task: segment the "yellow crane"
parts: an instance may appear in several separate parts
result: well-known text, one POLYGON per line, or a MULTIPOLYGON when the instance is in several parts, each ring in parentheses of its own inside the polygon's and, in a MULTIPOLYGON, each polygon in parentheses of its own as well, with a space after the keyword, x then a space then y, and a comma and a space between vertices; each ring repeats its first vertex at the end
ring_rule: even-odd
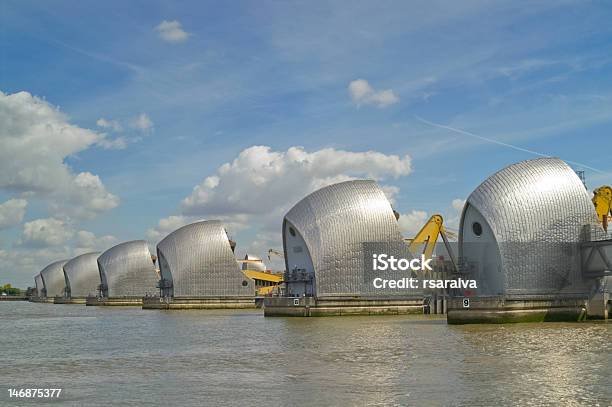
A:
POLYGON ((592 201, 595 206, 596 211, 600 222, 602 222, 603 228, 607 233, 607 228, 608 224, 612 218, 612 187, 608 186, 602 186, 594 190, 593 195, 592 201))
POLYGON ((431 258, 439 236, 441 236, 454 268, 456 269, 456 265, 454 257, 448 238, 456 239, 457 235, 453 232, 446 229, 443 223, 443 217, 438 214, 434 214, 425 224, 415 236, 411 239, 404 239, 407 241, 410 252, 414 255, 418 254, 424 254, 426 258, 431 258))
POLYGON ((271 260, 271 255, 275 255, 280 257, 283 258, 284 258, 284 254, 281 252, 277 250, 270 248, 268 251, 268 259, 271 260))

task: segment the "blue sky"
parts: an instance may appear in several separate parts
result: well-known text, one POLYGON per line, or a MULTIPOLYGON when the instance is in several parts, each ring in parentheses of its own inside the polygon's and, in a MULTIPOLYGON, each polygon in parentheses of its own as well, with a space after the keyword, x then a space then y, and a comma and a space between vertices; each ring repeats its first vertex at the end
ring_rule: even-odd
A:
POLYGON ((153 247, 158 239, 180 224, 202 218, 223 218, 241 249, 263 256, 269 246, 278 248, 282 214, 311 189, 333 181, 373 175, 384 185, 405 222, 401 225, 408 236, 429 214, 442 213, 452 227, 463 199, 491 173, 513 162, 536 157, 524 149, 573 161, 576 169, 585 169, 589 188, 612 182, 610 127, 612 120, 612 6, 603 2, 451 2, 212 2, 92 2, 36 2, 4 0, 0 5, 0 86, 5 106, 0 105, 0 146, 5 146, 0 184, 0 281, 32 286, 32 276, 52 260, 87 250, 102 250, 123 240, 148 239, 153 247), (33 155, 11 144, 27 136, 40 151, 33 155), (295 156, 322 163, 315 168, 296 168, 295 156), (34 103, 45 111, 29 122, 26 112, 34 103), (436 123, 484 137, 490 141, 427 123, 436 123), (20 113, 20 126, 6 125, 20 113), (303 153, 291 154, 288 149, 300 146, 303 153), (49 173, 48 186, 38 179, 49 173), (226 163, 235 163, 223 172, 218 169, 226 163), (199 195, 191 190, 200 184, 199 195))

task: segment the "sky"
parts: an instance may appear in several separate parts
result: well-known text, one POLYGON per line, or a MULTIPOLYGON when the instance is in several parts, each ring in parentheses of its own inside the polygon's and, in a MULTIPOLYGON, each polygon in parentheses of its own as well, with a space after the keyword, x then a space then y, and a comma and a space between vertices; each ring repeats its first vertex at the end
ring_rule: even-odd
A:
MULTIPOLYGON (((544 155, 564 158, 574 169, 585 171, 588 189, 612 183, 611 136, 612 112, 612 4, 604 2, 566 1, 533 2, 445 1, 416 2, 304 1, 104 1, 1 1, 0 10, 0 282, 22 287, 33 286, 33 276, 49 263, 91 251, 103 251, 124 240, 147 239, 151 248, 168 233, 183 225, 201 219, 222 219, 242 256, 247 252, 266 259, 268 248, 282 249, 281 230, 283 214, 308 193, 334 182, 362 178, 377 179, 398 212, 403 233, 411 237, 433 213, 441 213, 450 229, 456 228, 465 199, 490 174, 510 164, 544 155)), ((282 267, 278 259, 271 260, 272 268, 282 267)))

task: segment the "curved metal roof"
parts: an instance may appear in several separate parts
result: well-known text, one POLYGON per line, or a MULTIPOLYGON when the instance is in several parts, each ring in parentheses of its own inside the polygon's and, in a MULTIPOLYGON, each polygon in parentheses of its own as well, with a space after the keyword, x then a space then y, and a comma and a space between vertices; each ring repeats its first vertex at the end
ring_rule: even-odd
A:
POLYGON ((65 279, 63 267, 68 260, 61 260, 52 263, 47 266, 40 272, 44 285, 46 292, 47 297, 63 296, 65 287, 65 279))
POLYGON ((42 278, 40 274, 36 274, 34 278, 35 284, 37 291, 37 296, 39 297, 43 297, 44 291, 44 284, 42 278))
POLYGON ((241 272, 231 247, 223 223, 217 220, 198 222, 185 226, 173 232, 157 244, 158 260, 163 279, 171 278, 174 297, 189 296, 251 296, 255 294, 254 282, 241 272))
POLYGON ((97 259, 100 254, 99 252, 91 252, 76 257, 68 261, 63 267, 66 279, 66 285, 71 297, 85 297, 89 295, 95 295, 100 284, 100 277, 98 268, 97 259))
POLYGON ((541 292, 548 290, 557 290, 580 283, 579 256, 576 243, 586 240, 589 232, 597 229, 596 214, 588 193, 578 176, 564 161, 556 158, 541 158, 521 162, 511 165, 492 175, 473 191, 467 200, 460 223, 460 253, 463 249, 463 234, 465 215, 469 207, 475 208, 487 221, 498 243, 505 279, 505 290, 509 293, 541 292))
POLYGON ((142 297, 146 294, 153 294, 157 291, 156 286, 158 279, 154 264, 147 243, 143 240, 136 240, 122 243, 115 246, 102 253, 97 259, 101 281, 106 287, 108 297, 142 297))
POLYGON ((365 244, 376 244, 381 253, 385 252, 406 258, 410 257, 390 203, 382 190, 374 180, 355 180, 334 184, 320 189, 301 199, 285 216, 283 226, 283 242, 287 271, 289 267, 291 253, 288 252, 285 230, 288 222, 298 231, 306 244, 315 273, 316 296, 330 295, 418 294, 414 291, 384 289, 381 293, 372 286, 372 278, 366 278, 366 267, 364 256, 371 258, 371 254, 366 254, 365 244))

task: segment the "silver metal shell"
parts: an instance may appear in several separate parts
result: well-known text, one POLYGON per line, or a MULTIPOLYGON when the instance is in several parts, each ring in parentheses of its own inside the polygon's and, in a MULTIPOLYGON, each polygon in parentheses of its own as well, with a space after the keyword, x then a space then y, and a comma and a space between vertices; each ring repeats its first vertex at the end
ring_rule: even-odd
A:
POLYGON ((40 273, 42 278, 45 290, 46 296, 50 298, 57 296, 63 296, 65 287, 65 279, 63 267, 68 260, 61 260, 50 264, 43 269, 40 273))
POLYGON ((37 291, 37 296, 40 297, 44 297, 44 284, 42 278, 40 274, 36 274, 34 278, 35 284, 37 291))
POLYGON ((366 254, 365 244, 375 244, 387 251, 400 249, 406 258, 410 257, 390 203, 382 190, 374 180, 355 180, 335 184, 322 188, 305 197, 292 208, 285 216, 283 224, 283 246, 287 271, 304 269, 307 273, 314 272, 314 292, 306 291, 306 295, 313 294, 319 297, 330 296, 355 296, 409 294, 418 294, 414 291, 388 289, 381 291, 374 288, 372 281, 365 275, 367 266, 363 257, 373 258, 371 254, 366 254))
POLYGON ((91 252, 76 257, 70 260, 63 266, 66 282, 66 288, 71 298, 85 297, 89 295, 96 295, 100 282, 100 278, 97 261, 100 254, 99 252, 91 252))
POLYGON ((143 240, 135 240, 122 243, 111 248, 100 255, 97 260, 100 274, 100 279, 104 288, 104 295, 110 298, 117 297, 142 297, 146 294, 156 294, 158 278, 147 243, 143 240))
POLYGON ((485 287, 483 294, 528 294, 577 293, 585 290, 580 272, 578 243, 587 239, 591 232, 598 228, 594 207, 583 184, 574 171, 562 160, 555 158, 543 158, 516 163, 509 166, 487 178, 469 197, 462 213, 459 243, 460 257, 467 262, 473 262, 485 287), (474 223, 482 223, 480 230, 474 227, 474 223), (481 231, 481 236, 476 236, 474 230, 481 231))
POLYGON ((255 292, 254 281, 244 275, 240 270, 230 244, 223 222, 216 220, 198 222, 184 226, 168 235, 157 245, 158 261, 162 280, 171 281, 173 297, 238 296, 254 296, 255 292))

